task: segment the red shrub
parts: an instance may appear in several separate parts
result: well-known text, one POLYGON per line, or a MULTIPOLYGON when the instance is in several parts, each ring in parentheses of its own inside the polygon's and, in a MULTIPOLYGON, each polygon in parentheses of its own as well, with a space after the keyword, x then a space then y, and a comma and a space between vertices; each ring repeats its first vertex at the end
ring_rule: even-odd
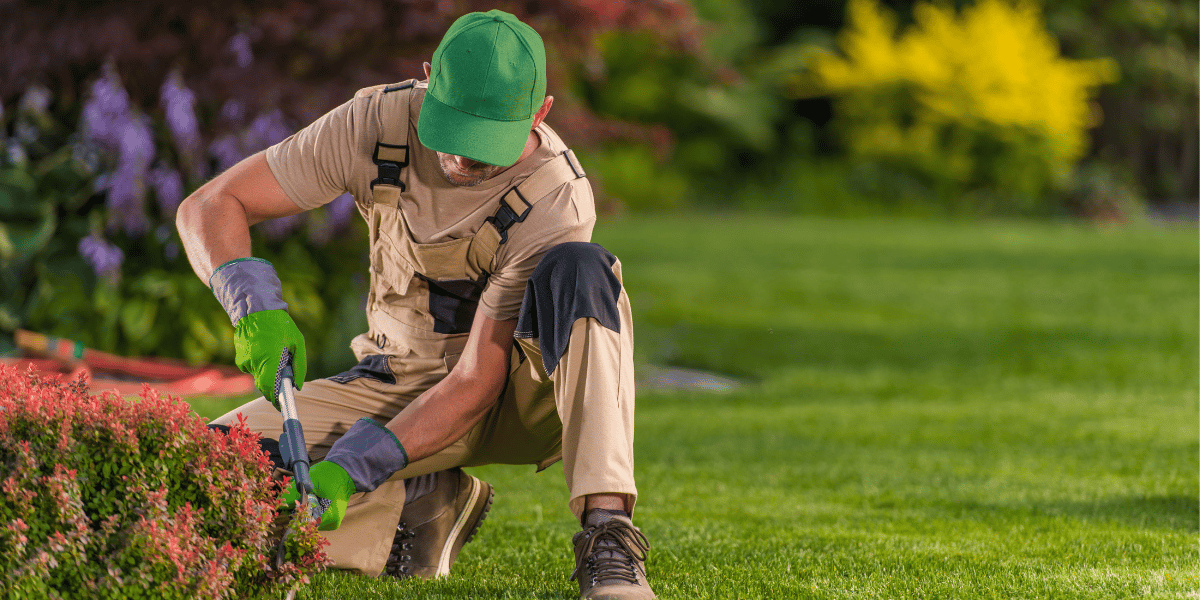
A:
POLYGON ((128 401, 113 393, 89 394, 87 384, 0 365, 0 598, 220 598, 253 596, 299 586, 326 564, 314 523, 294 523, 300 531, 289 545, 289 562, 279 569, 273 567, 278 539, 275 526, 281 483, 272 479, 270 462, 257 443, 258 436, 239 425, 227 435, 209 428, 179 398, 163 397, 146 385, 139 401, 128 401))

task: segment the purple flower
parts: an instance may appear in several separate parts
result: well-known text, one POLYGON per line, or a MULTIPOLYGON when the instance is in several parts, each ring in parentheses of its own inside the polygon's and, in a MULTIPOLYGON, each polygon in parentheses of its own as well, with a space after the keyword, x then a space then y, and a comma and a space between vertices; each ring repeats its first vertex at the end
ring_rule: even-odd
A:
POLYGON ((116 153, 115 171, 97 176, 94 184, 96 191, 107 191, 108 230, 120 230, 134 236, 140 236, 149 228, 149 222, 144 209, 147 171, 157 152, 149 117, 135 112, 113 64, 107 63, 102 74, 93 84, 82 111, 83 142, 91 142, 116 153))
POLYGON ((235 99, 230 99, 223 104, 219 114, 222 119, 234 124, 239 124, 246 118, 246 108, 241 102, 235 99))
POLYGON ((124 165, 115 171, 108 180, 106 204, 108 211, 108 226, 110 231, 122 230, 132 236, 139 236, 146 232, 149 224, 144 212, 144 203, 145 189, 144 174, 124 165))
POLYGON ((326 205, 324 211, 319 213, 310 213, 312 217, 308 219, 308 238, 313 245, 324 246, 336 235, 346 230, 356 209, 354 197, 347 193, 339 196, 326 205))
POLYGON ((82 173, 89 175, 97 173, 101 167, 101 158, 97 144, 93 141, 73 135, 71 141, 72 160, 77 169, 82 173))
POLYGON ((244 33, 238 33, 231 38, 227 47, 229 51, 233 53, 237 66, 241 68, 247 68, 253 61, 253 55, 249 36, 244 33))
POLYGON ((154 140, 149 118, 139 114, 139 118, 130 118, 120 132, 119 137, 119 162, 121 166, 127 166, 141 173, 147 170, 156 153, 154 140))
POLYGON ((147 178, 151 187, 154 191, 158 204, 164 215, 173 219, 177 208, 183 199, 184 191, 184 185, 182 176, 177 170, 164 166, 159 166, 150 171, 147 178))
POLYGON ((149 225, 144 206, 147 171, 155 153, 154 141, 148 118, 140 116, 128 118, 116 136, 118 141, 118 164, 107 183, 108 194, 106 204, 109 210, 108 228, 122 230, 134 237, 144 234, 149 225))
POLYGON ((244 148, 250 153, 256 152, 282 141, 291 134, 291 130, 286 124, 282 112, 277 109, 268 113, 260 115, 253 120, 244 135, 244 148))
MULTIPOLYGON (((291 130, 287 125, 281 111, 275 110, 258 116, 237 135, 231 133, 220 136, 212 141, 208 149, 209 154, 216 159, 218 170, 223 171, 231 167, 244 158, 283 140, 291 134, 291 130)), ((239 104, 229 100, 222 110, 224 118, 232 119, 243 110, 239 104)))
POLYGON ((89 96, 82 110, 82 129, 87 138, 114 149, 120 146, 120 133, 131 119, 129 97, 122 85, 112 63, 105 65, 103 75, 92 84, 89 96))
POLYGON ((16 139, 8 139, 4 144, 4 151, 7 162, 12 165, 19 166, 24 166, 28 160, 28 156, 23 145, 16 139))
POLYGON ((112 175, 111 173, 102 173, 93 178, 93 188, 96 193, 102 193, 107 191, 111 187, 112 175))
POLYGON ((43 86, 35 84, 29 87, 21 98, 18 112, 23 113, 29 113, 35 115, 43 115, 48 114, 49 108, 53 95, 51 91, 43 86))
POLYGON ((84 259, 95 271, 96 275, 110 282, 114 282, 119 278, 121 265, 124 259, 124 254, 121 249, 101 238, 93 234, 81 239, 78 245, 78 250, 84 259))
POLYGON ((166 122, 178 149, 190 161, 196 154, 199 148, 200 140, 199 126, 195 111, 195 94, 185 86, 182 76, 176 69, 168 77, 160 90, 161 102, 166 114, 166 122))
POLYGON ((18 119, 14 127, 15 138, 24 144, 31 144, 37 140, 40 136, 41 132, 40 128, 36 124, 24 119, 18 119))
POLYGON ((357 211, 357 209, 354 198, 351 194, 346 193, 339 196, 329 203, 327 209, 332 227, 335 232, 340 232, 346 230, 357 211))
POLYGON ((304 220, 305 214, 300 214, 268 220, 261 223, 261 227, 268 237, 272 239, 282 239, 295 231, 300 227, 304 220))
POLYGON ((233 166, 247 155, 242 149, 241 145, 235 136, 231 134, 226 134, 215 139, 209 147, 209 154, 213 156, 217 161, 217 167, 218 171, 224 171, 233 166))
POLYGON ((177 259, 180 253, 180 248, 177 242, 173 239, 174 227, 164 224, 155 229, 155 239, 161 244, 163 244, 163 253, 169 260, 173 261, 177 259))

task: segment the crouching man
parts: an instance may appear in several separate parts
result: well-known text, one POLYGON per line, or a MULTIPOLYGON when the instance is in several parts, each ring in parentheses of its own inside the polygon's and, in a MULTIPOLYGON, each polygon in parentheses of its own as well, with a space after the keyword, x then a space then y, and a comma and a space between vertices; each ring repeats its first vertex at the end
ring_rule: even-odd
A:
POLYGON ((570 493, 569 506, 583 527, 573 540, 581 597, 654 599, 643 569, 648 542, 630 520, 637 495, 633 474, 634 397, 631 314, 617 258, 589 240, 595 220, 592 191, 579 162, 544 120, 554 99, 546 96, 545 52, 537 32, 508 13, 497 11, 464 15, 451 26, 425 69, 426 80, 370 87, 284 141, 245 160, 198 189, 180 207, 177 222, 192 268, 212 289, 234 323, 237 362, 265 395, 214 421, 230 425, 240 413, 265 438, 279 437, 281 420, 272 391, 282 349, 293 351, 299 389, 296 401, 314 463, 311 471, 317 495, 332 502, 321 521, 335 567, 370 575, 442 577, 486 517, 493 488, 460 468, 491 463, 550 465, 562 459, 570 493), (317 208, 348 191, 369 225, 370 287, 366 308, 369 329, 350 344, 360 364, 341 375, 305 382, 305 342, 282 301, 281 284, 271 263, 250 256, 249 225, 317 208))

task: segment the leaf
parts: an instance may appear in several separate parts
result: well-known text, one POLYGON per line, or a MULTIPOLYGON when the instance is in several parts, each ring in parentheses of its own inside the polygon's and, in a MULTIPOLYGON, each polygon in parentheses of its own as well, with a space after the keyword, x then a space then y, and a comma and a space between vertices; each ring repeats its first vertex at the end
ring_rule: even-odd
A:
POLYGON ((182 339, 181 344, 182 355, 189 363, 198 364, 209 362, 213 354, 203 348, 193 336, 189 335, 185 335, 182 339))
POLYGON ((22 191, 28 194, 33 194, 36 189, 37 183, 35 179, 32 175, 21 169, 5 169, 0 171, 0 186, 2 186, 22 191))
POLYGON ((135 342, 144 338, 149 335, 155 324, 155 319, 157 312, 157 302, 136 299, 125 302, 121 310, 121 315, 120 319, 122 330, 126 337, 135 342))
POLYGON ((35 194, 36 182, 28 173, 17 169, 0 170, 0 214, 6 221, 15 217, 36 217, 39 213, 39 203, 35 194))
POLYGON ((175 280, 170 277, 166 272, 159 270, 153 270, 145 273, 138 277, 131 285, 132 289, 156 298, 167 299, 173 298, 177 296, 177 286, 175 280))
POLYGON ((219 352, 219 340, 203 318, 197 315, 192 315, 188 321, 188 337, 205 355, 205 359, 219 352))
MULTIPOLYGON (((31 259, 48 245, 57 227, 58 222, 53 205, 43 204, 40 211, 40 219, 32 222, 22 222, 11 221, 6 224, 8 243, 12 249, 12 260, 23 263, 31 259)), ((0 259, 3 259, 2 249, 0 249, 0 259)))
POLYGON ((326 309, 323 299, 313 285, 303 281, 289 281, 290 285, 284 286, 282 297, 289 307, 289 312, 296 322, 310 328, 321 327, 326 316, 326 309))
POLYGON ((16 255, 16 248, 8 232, 8 228, 4 223, 0 222, 0 266, 7 266, 16 255))

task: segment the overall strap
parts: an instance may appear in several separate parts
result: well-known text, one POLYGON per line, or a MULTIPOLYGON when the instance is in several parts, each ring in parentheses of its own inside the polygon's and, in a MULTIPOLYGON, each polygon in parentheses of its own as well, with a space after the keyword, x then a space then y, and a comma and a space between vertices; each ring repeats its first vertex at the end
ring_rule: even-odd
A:
POLYGON ((401 177, 401 170, 409 164, 409 150, 408 141, 410 100, 416 80, 408 81, 385 87, 379 100, 382 104, 380 112, 383 118, 381 123, 380 138, 377 142, 371 159, 377 166, 377 177, 370 183, 374 202, 396 208, 399 203, 400 193, 406 190, 401 177))
POLYGON ((568 149, 556 157, 545 163, 519 184, 511 188, 502 196, 499 209, 493 216, 489 217, 474 237, 468 251, 468 264, 482 272, 492 272, 495 255, 500 245, 508 241, 508 231, 513 225, 524 221, 536 203, 559 187, 569 182, 587 176, 572 151, 568 149))
POLYGON ((500 236, 500 243, 507 242, 507 231, 513 224, 524 221, 535 203, 565 183, 586 176, 572 150, 568 149, 561 154, 544 164, 521 183, 509 189, 501 198, 501 205, 497 212, 486 221, 495 228, 500 236))

